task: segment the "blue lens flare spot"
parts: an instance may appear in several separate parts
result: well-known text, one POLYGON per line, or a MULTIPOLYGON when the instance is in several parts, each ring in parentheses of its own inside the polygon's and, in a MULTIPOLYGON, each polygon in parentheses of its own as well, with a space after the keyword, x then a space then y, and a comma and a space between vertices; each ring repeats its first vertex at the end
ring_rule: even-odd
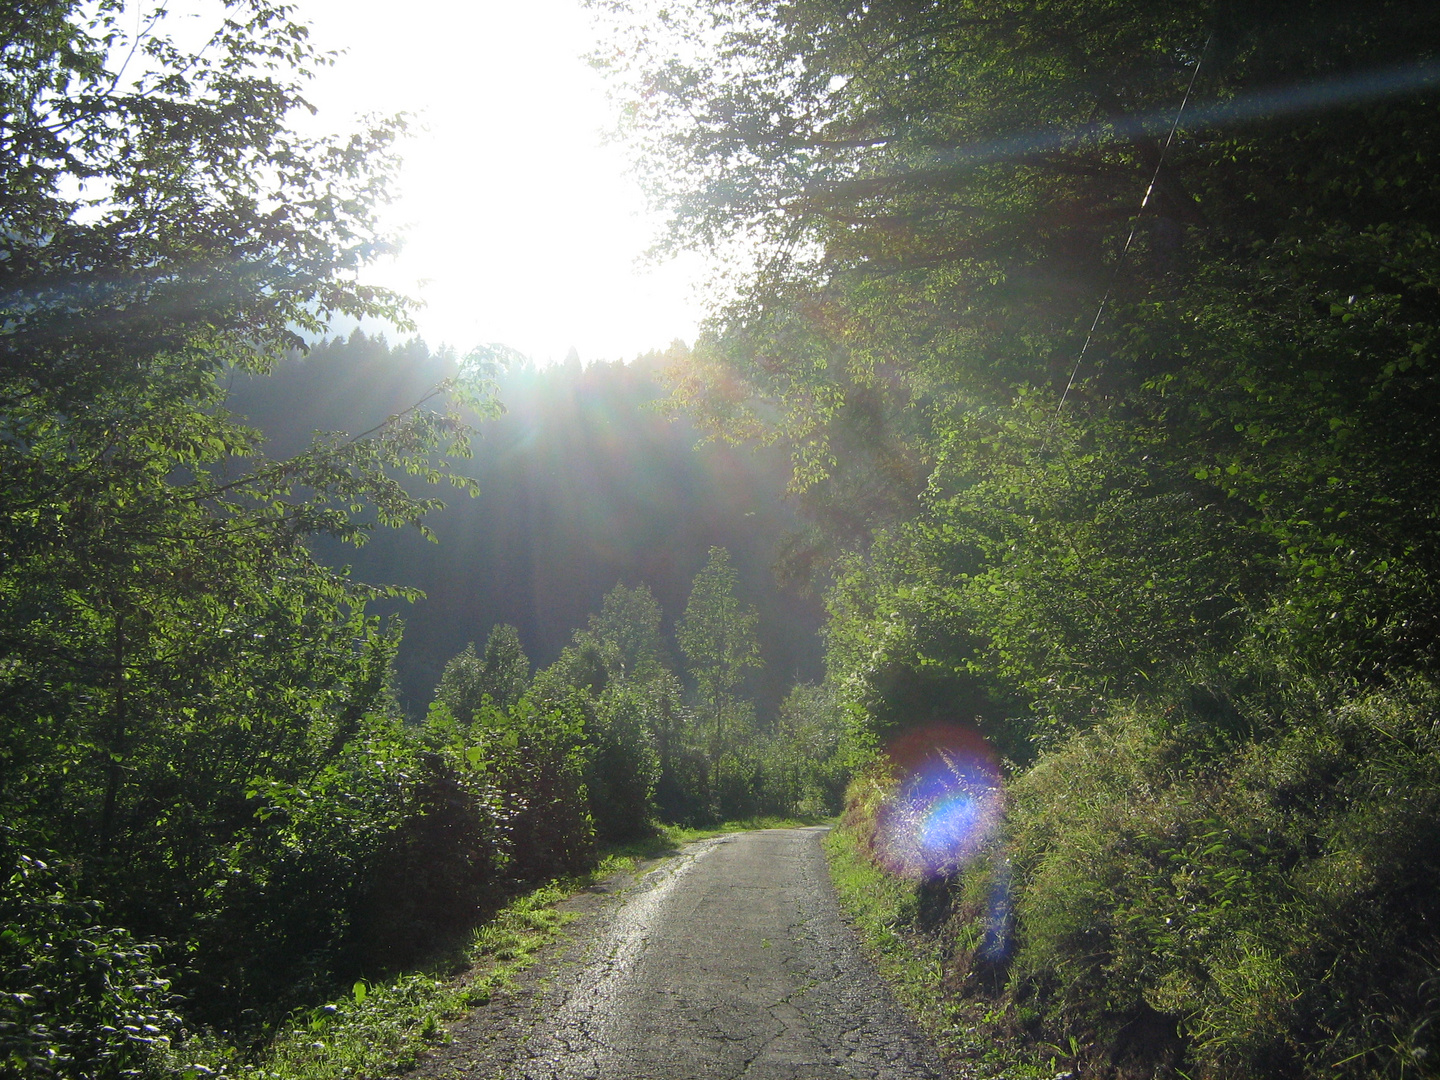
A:
POLYGON ((956 794, 940 799, 924 815, 918 842, 921 848, 941 858, 962 846, 972 836, 981 813, 981 808, 977 800, 966 794, 956 794))
POLYGON ((875 847, 882 863, 892 872, 909 878, 926 879, 953 874, 980 851, 994 834, 1003 811, 1003 788, 997 757, 979 733, 959 725, 936 724, 908 732, 887 750, 898 784, 879 812, 875 847))

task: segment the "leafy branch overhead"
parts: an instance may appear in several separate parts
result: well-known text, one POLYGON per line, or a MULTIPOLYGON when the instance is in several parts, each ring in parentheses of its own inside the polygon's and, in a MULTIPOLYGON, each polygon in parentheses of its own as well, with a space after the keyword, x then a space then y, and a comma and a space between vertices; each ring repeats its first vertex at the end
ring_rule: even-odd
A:
MULTIPOLYGON (((1419 1076, 1435 1062, 1434 859, 1436 787, 1415 748, 1435 723, 1434 684, 1440 676, 1440 383, 1436 376, 1440 321, 1440 7, 1411 0, 1219 3, 752 0, 594 0, 611 34, 597 48, 639 170, 669 225, 661 247, 703 249, 720 263, 714 311, 694 349, 675 352, 672 404, 718 439, 779 441, 791 451, 791 497, 806 523, 782 552, 782 570, 826 590, 828 679, 862 744, 920 737, 935 724, 977 727, 1009 764, 1009 818, 993 848, 950 882, 917 892, 916 932, 936 932, 957 1015, 1003 1016, 1033 1049, 1051 1046, 1078 1075, 1419 1076), (1003 958, 978 948, 999 898, 1008 937, 1003 958), (1376 771, 1407 780, 1372 788, 1376 771)), ((905 798, 878 763, 846 815, 872 849, 884 800, 905 798)))
MULTIPOLYGON (((1184 629, 1191 600, 1151 590, 1174 657, 1224 643, 1242 622, 1260 619, 1327 664, 1433 663, 1437 610, 1423 582, 1437 563, 1431 406, 1437 320, 1435 202, 1425 164, 1433 149, 1435 13, 1415 3, 1164 8, 1106 0, 1076 5, 874 3, 856 7, 801 3, 596 4, 617 35, 594 58, 608 71, 639 166, 670 217, 670 242, 739 255, 731 295, 690 355, 676 355, 675 402, 718 436, 781 438, 792 450, 794 499, 813 527, 786 555, 787 566, 823 577, 883 531, 909 545, 913 520, 933 536, 966 537, 952 556, 982 607, 989 588, 1050 591, 1032 576, 1061 557, 1108 575, 1105 528, 1066 526, 1062 545, 1037 494, 1089 472, 1109 491, 1082 510, 1124 529, 1227 537, 1201 591, 1218 614, 1184 629), (1159 152, 1193 77, 1190 105, 1157 175, 1159 152), (1076 362, 1105 295, 1110 298, 1083 362, 1076 362)), ((1088 624, 1058 609, 1045 615, 1047 666, 1023 677, 1032 684, 1083 685, 1088 624)), ((1111 550, 1137 559, 1136 580, 1181 583, 1173 545, 1135 549, 1116 536, 1111 550)), ((1003 655, 1035 650, 1035 638, 991 614, 984 634, 1003 655)), ((1052 592, 1106 607, 1102 593, 1072 577, 1052 592)), ((1154 674, 1149 660, 1104 678, 1117 687, 1154 674)))

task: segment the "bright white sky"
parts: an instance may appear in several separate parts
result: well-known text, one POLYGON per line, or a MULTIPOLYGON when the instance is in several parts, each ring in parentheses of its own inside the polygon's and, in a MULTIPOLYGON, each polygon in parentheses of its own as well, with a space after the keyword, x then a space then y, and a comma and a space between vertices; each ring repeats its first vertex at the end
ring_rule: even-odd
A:
POLYGON ((327 131, 349 129, 363 112, 414 112, 425 127, 402 150, 407 161, 390 221, 405 226, 406 248, 395 264, 376 268, 371 277, 427 302, 419 317, 422 334, 432 346, 446 342, 463 351, 483 342, 507 343, 541 362, 560 359, 574 346, 584 360, 626 359, 679 338, 692 341, 700 312, 693 284, 703 275, 700 260, 651 268, 636 263, 656 232, 619 146, 602 147, 602 132, 612 121, 601 78, 581 58, 595 44, 590 16, 576 0, 300 0, 298 9, 319 48, 347 50, 309 91, 327 131))

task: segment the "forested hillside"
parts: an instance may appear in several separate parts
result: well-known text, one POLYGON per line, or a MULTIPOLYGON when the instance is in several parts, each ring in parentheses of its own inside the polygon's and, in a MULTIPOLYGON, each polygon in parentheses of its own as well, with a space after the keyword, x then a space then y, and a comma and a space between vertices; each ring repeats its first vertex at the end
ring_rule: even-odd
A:
MULTIPOLYGON (((716 545, 732 552, 742 598, 759 611, 758 637, 765 666, 749 675, 749 691, 767 719, 794 682, 819 678, 819 599, 777 588, 773 567, 780 545, 800 528, 781 497, 789 473, 783 451, 696 445, 698 433, 684 421, 670 421, 652 407, 665 394, 663 357, 650 355, 630 363, 565 364, 541 369, 519 362, 497 373, 495 393, 505 412, 477 423, 472 457, 455 468, 479 484, 474 498, 455 498, 436 488, 448 505, 427 519, 439 543, 428 543, 413 530, 379 532, 361 549, 331 543, 317 549, 330 564, 351 565, 360 580, 422 589, 425 599, 381 606, 406 622, 396 662, 401 699, 411 715, 423 715, 447 659, 500 623, 515 625, 530 657, 548 665, 616 582, 649 587, 662 607, 667 640, 684 607, 691 581, 716 545)), ((458 373, 453 353, 432 352, 419 342, 394 347, 358 335, 322 343, 259 377, 236 372, 229 382, 227 406, 265 431, 269 452, 284 456, 301 449, 315 431, 362 432, 420 399, 428 387, 458 373)))
POLYGON ((893 748, 852 791, 850 825, 890 871, 922 878, 923 926, 944 939, 949 992, 1088 1074, 1194 1076, 1433 1075, 1440 1000, 1440 747, 1438 739, 1440 295, 1440 8, 1415 2, 1156 3, 783 2, 613 3, 597 60, 610 68, 625 133, 657 201, 672 213, 669 242, 729 259, 737 284, 684 367, 675 401, 717 436, 786 444, 811 543, 791 553, 828 586, 827 661, 831 685, 853 711, 857 739, 893 748))

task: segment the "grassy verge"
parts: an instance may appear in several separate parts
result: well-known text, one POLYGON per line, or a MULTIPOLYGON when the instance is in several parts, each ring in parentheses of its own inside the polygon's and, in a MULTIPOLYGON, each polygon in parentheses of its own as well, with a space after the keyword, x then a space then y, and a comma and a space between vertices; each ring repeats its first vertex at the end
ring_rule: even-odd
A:
POLYGON ((836 818, 798 818, 763 815, 748 819, 729 821, 712 828, 699 829, 676 826, 665 826, 660 830, 665 839, 675 846, 728 833, 777 828, 793 828, 835 823, 836 818))
MULTIPOLYGON (((425 1049, 445 1041, 444 1021, 487 1002, 494 991, 511 983, 515 975, 533 963, 540 949, 554 941, 573 916, 555 909, 556 904, 591 884, 617 872, 634 869, 637 858, 648 856, 644 845, 633 845, 606 855, 590 874, 553 881, 520 896, 475 930, 461 957, 447 959, 433 971, 410 972, 384 984, 356 983, 348 996, 295 1016, 256 1062, 243 1062, 232 1047, 204 1036, 189 1040, 175 1051, 175 1072, 186 1077, 242 1077, 246 1080, 357 1080, 403 1072, 414 1066, 425 1049), (453 976, 457 958, 464 972, 453 976)), ((648 846, 660 855, 675 845, 671 838, 660 837, 648 846)))
POLYGON ((843 908, 850 917, 867 954, 909 1014, 934 1041, 949 1065, 961 1076, 979 1078, 1004 1075, 1015 1080, 1049 1080, 1066 1067, 1072 1055, 1057 1048, 1055 1054, 1039 1054, 1015 1041, 1005 1013, 990 1002, 955 997, 944 984, 949 951, 943 934, 928 934, 918 928, 919 898, 914 884, 881 871, 860 849, 853 831, 837 826, 825 840, 832 876, 843 908))

